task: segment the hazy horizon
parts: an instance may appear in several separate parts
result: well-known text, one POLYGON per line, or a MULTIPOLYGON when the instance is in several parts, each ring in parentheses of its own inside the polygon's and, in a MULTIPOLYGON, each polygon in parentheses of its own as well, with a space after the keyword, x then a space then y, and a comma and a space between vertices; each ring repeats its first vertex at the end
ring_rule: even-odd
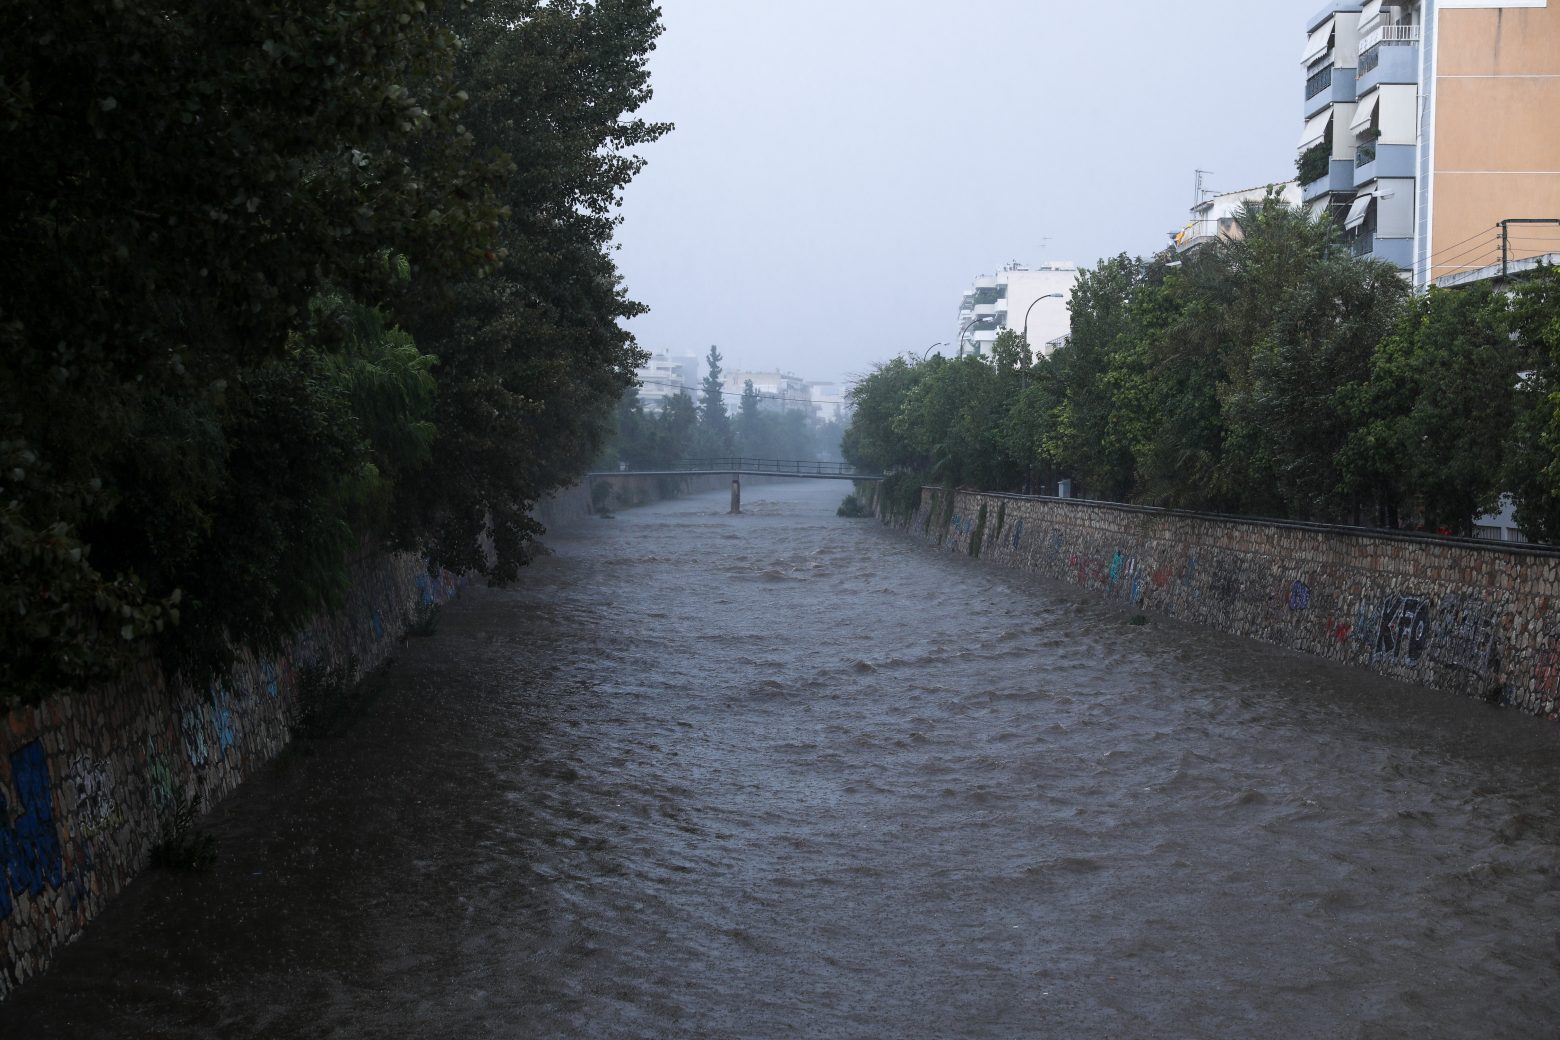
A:
POLYGON ((1320 0, 1283 0, 1269 8, 1222 0, 1167 5, 1133 0, 1108 6, 994 0, 977 15, 928 0, 733 4, 711 0, 661 0, 665 31, 650 62, 655 98, 642 115, 676 123, 675 131, 643 152, 649 164, 626 194, 617 256, 627 291, 652 311, 628 324, 645 349, 700 356, 716 343, 730 368, 785 369, 809 379, 847 381, 879 361, 953 337, 959 296, 974 278, 1012 262, 1072 261, 1085 268, 1105 256, 1156 252, 1186 220, 1198 167, 1215 191, 1244 188, 1292 179, 1303 80, 1299 63, 1306 21, 1320 0))

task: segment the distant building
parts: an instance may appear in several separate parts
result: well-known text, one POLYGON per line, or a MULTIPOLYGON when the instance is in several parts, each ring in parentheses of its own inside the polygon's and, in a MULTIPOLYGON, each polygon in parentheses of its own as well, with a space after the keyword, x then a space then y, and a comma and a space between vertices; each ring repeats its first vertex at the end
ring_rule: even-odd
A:
POLYGON ((654 354, 635 374, 640 383, 639 399, 646 410, 657 410, 667 398, 686 392, 691 397, 697 398, 702 377, 702 363, 697 357, 671 355, 665 352, 654 354))
POLYGON ((1237 221, 1240 211, 1246 203, 1259 204, 1272 192, 1276 192, 1284 203, 1291 208, 1300 208, 1301 193, 1298 181, 1291 181, 1222 193, 1208 193, 1198 189, 1203 198, 1191 208, 1189 223, 1172 238, 1177 252, 1183 254, 1220 239, 1240 239, 1241 233, 1237 221))
POLYGON ((850 408, 844 384, 830 382, 826 383, 807 383, 815 421, 820 423, 841 422, 847 420, 850 408))
POLYGON ((798 376, 777 371, 730 371, 724 373, 723 389, 729 395, 726 400, 728 411, 735 413, 740 407, 740 396, 744 393, 746 382, 751 381, 759 398, 759 407, 762 412, 804 411, 810 414, 813 410, 812 397, 808 383, 798 376))
POLYGON ((1355 254, 1389 260, 1412 277, 1416 289, 1499 276, 1504 268, 1532 266, 1540 256, 1556 255, 1560 228, 1560 136, 1552 130, 1560 107, 1560 3, 1543 0, 1333 0, 1309 21, 1303 58, 1306 80, 1300 152, 1311 176, 1302 187, 1303 203, 1315 214, 1332 213, 1344 227, 1355 254))
POLYGON ((982 276, 962 295, 955 344, 959 357, 966 353, 989 354, 997 335, 1005 329, 1024 334, 1026 319, 1028 340, 1042 355, 1046 344, 1070 330, 1068 302, 1078 277, 1078 269, 1072 262, 1052 261, 1034 268, 1012 263, 993 276, 982 276))

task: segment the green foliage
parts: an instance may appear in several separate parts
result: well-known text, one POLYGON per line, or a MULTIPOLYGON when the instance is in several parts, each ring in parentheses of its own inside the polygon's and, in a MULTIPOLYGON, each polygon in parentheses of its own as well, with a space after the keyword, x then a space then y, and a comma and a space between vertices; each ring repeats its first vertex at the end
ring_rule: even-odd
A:
POLYGON ((1303 185, 1312 183, 1328 176, 1330 169, 1331 156, 1334 142, 1332 126, 1329 122, 1324 140, 1302 152, 1296 161, 1297 180, 1303 185))
POLYGON ((1523 362, 1519 385, 1515 393, 1511 446, 1506 460, 1504 485, 1516 498, 1516 521, 1528 537, 1552 543, 1560 542, 1560 268, 1543 267, 1517 289, 1511 301, 1510 321, 1523 362))
POLYGON ((442 293, 415 294, 399 310, 418 343, 440 359, 434 374, 440 386, 432 460, 400 494, 398 538, 452 569, 481 571, 499 583, 515 578, 538 528, 528 514, 538 497, 571 482, 602 454, 612 434, 614 411, 644 356, 620 323, 644 310, 625 295, 609 253, 622 191, 644 163, 634 150, 657 139, 670 127, 632 117, 650 97, 646 58, 660 32, 657 8, 648 0, 599 3, 498 0, 478 5, 449 1, 439 14, 462 41, 454 74, 470 95, 460 120, 481 151, 510 157, 497 197, 509 207, 489 270, 455 283, 442 293))
POLYGON ((870 501, 864 502, 853 493, 846 496, 837 510, 837 516, 847 518, 863 518, 872 516, 870 501))
POLYGON ((1344 386, 1337 395, 1355 424, 1340 458, 1345 484, 1371 500, 1378 515, 1417 514, 1427 529, 1469 533, 1473 517, 1495 509, 1501 492, 1505 450, 1512 431, 1520 356, 1512 338, 1507 297, 1480 285, 1457 291, 1435 290, 1413 300, 1371 356, 1369 377, 1344 386))
POLYGON ((644 61, 660 29, 654 3, 360 1, 303 8, 273 2, 176 8, 134 0, 59 5, 27 0, 0 10, 0 179, 8 204, 0 218, 0 528, 0 691, 25 701, 110 676, 152 651, 191 676, 224 666, 232 639, 274 644, 315 611, 341 602, 348 558, 383 540, 424 550, 458 568, 484 569, 483 535, 497 555, 496 575, 511 576, 535 527, 525 514, 540 493, 570 481, 601 452, 616 404, 641 356, 620 323, 641 309, 624 296, 609 256, 617 199, 642 162, 632 151, 668 128, 628 117, 650 96, 644 61))
POLYGON ((217 844, 214 836, 199 829, 195 823, 198 812, 197 802, 183 791, 175 794, 173 806, 163 822, 158 842, 151 848, 151 862, 153 866, 177 872, 205 872, 214 865, 217 857, 217 844))

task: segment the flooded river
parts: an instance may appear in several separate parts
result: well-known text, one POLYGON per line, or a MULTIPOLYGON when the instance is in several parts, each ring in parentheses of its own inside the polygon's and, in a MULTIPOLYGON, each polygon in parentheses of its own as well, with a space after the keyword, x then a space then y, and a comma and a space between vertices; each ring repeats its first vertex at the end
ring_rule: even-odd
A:
POLYGON ((833 516, 846 485, 820 482, 747 489, 747 516, 727 517, 725 492, 629 511, 559 542, 514 591, 475 591, 447 610, 438 634, 403 649, 342 735, 300 743, 216 811, 221 860, 210 875, 147 874, 43 978, 0 1006, 0 1037, 640 1038, 1528 1038, 1560 1033, 1560 743, 1555 726, 1162 620, 1134 627, 1123 609, 924 547, 871 523, 833 516))

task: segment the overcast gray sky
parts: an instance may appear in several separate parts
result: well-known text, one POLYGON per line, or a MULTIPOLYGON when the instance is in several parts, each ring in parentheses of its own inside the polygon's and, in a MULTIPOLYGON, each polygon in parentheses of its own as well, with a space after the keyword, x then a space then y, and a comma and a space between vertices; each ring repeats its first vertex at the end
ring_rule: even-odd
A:
POLYGON ((626 195, 618 258, 630 294, 652 309, 630 325, 645 348, 700 355, 718 343, 729 368, 782 368, 811 379, 846 379, 867 372, 874 362, 954 336, 959 295, 975 277, 1011 261, 1074 260, 1083 267, 1116 253, 1150 254, 1186 221, 1196 168, 1211 169, 1210 186, 1227 191, 1290 178, 1300 125, 1304 23, 1323 0, 1118 0, 1111 4, 1047 0, 662 0, 665 31, 651 62, 655 98, 645 115, 677 123, 675 132, 644 151, 650 163, 626 195))

